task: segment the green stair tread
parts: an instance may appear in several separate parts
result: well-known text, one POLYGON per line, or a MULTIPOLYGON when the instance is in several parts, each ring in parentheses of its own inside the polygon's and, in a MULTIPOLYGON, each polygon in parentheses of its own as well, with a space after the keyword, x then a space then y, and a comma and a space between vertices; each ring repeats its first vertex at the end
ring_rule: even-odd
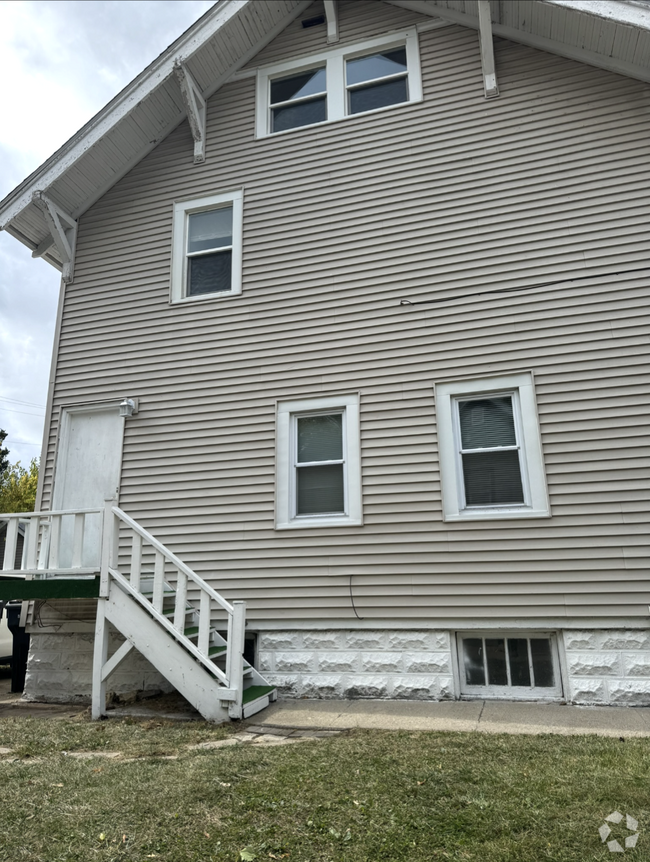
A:
POLYGON ((251 686, 243 691, 242 704, 245 705, 257 699, 269 694, 275 690, 275 686, 270 686, 254 685, 256 686, 251 686))
POLYGON ((222 653, 227 650, 227 646, 213 646, 209 648, 209 656, 217 655, 222 653))

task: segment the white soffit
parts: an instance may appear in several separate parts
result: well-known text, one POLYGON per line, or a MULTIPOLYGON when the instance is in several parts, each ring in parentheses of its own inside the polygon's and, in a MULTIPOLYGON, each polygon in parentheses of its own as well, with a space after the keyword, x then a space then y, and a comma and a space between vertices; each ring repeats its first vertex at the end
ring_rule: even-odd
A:
MULTIPOLYGON (((490 0, 493 35, 644 81, 650 83, 650 3, 643 0, 521 0, 502 2, 490 0)), ((386 0, 397 6, 477 29, 479 25, 477 0, 386 0)))
POLYGON ((55 245, 48 245, 49 230, 41 211, 31 200, 36 192, 45 192, 54 205, 75 220, 82 214, 186 118, 186 109, 174 69, 179 62, 186 68, 206 99, 222 86, 236 70, 249 61, 311 4, 311 0, 220 0, 55 153, 0 203, 0 226, 60 270, 63 263, 55 245))

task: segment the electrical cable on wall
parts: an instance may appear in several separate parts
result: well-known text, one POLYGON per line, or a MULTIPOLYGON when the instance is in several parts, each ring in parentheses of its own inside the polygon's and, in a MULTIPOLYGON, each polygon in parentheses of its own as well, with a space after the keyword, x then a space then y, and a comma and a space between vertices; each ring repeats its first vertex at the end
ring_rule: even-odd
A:
POLYGON ((573 282, 592 279, 599 277, 617 276, 650 271, 650 266, 631 269, 607 273, 598 273, 590 275, 585 275, 530 285, 487 290, 465 294, 455 297, 447 296, 433 299, 412 301, 407 299, 400 300, 399 306, 413 306, 425 304, 436 304, 446 302, 453 302, 459 299, 473 298, 487 295, 528 291, 573 282))

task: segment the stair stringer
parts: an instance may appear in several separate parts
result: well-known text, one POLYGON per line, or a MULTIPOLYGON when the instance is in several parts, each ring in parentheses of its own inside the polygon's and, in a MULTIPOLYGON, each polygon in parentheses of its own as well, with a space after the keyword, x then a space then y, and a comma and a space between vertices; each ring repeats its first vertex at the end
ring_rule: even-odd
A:
POLYGON ((222 705, 222 699, 233 700, 234 691, 219 684, 201 664, 191 655, 143 609, 117 586, 113 585, 108 598, 104 600, 106 618, 199 712, 206 720, 214 722, 226 722, 230 720, 228 705, 222 705))

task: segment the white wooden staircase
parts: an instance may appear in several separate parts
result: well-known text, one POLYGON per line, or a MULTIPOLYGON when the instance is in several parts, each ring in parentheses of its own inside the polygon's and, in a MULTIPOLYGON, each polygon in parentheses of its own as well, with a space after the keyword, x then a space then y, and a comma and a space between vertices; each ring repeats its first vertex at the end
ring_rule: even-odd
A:
POLYGON ((277 692, 256 669, 244 661, 245 603, 240 601, 229 603, 181 560, 118 507, 108 500, 104 509, 1 516, 10 520, 2 574, 32 578, 100 576, 93 668, 92 715, 96 720, 105 714, 107 679, 133 649, 137 649, 208 721, 248 718, 276 699, 277 692), (26 534, 25 549, 20 570, 15 570, 15 546, 19 523, 26 534), (108 657, 109 623, 125 637, 125 641, 112 656, 108 657))

